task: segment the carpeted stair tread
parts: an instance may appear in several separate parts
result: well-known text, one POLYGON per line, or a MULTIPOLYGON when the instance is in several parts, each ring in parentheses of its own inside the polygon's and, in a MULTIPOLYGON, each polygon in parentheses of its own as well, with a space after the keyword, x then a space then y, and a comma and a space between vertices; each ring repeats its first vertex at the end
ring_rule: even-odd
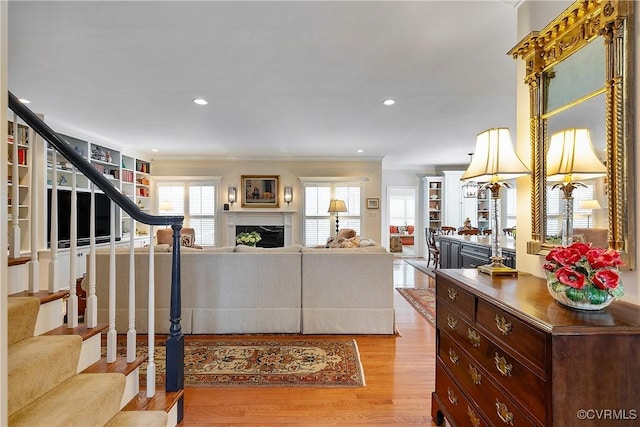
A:
POLYGON ((112 374, 77 374, 9 417, 9 423, 12 427, 25 426, 31 427, 36 426, 103 426, 119 412, 120 402, 125 386, 125 377, 121 374, 112 374))
POLYGON ((11 415, 32 402, 75 374, 82 345, 82 338, 78 336, 35 336, 23 340, 8 347, 8 413, 11 415))
POLYGON ((40 300, 35 297, 10 297, 8 300, 8 346, 33 336, 37 318, 40 307, 40 300))
POLYGON ((138 427, 142 426, 147 427, 163 427, 167 425, 168 419, 168 414, 163 411, 121 411, 112 418, 104 427, 138 427))

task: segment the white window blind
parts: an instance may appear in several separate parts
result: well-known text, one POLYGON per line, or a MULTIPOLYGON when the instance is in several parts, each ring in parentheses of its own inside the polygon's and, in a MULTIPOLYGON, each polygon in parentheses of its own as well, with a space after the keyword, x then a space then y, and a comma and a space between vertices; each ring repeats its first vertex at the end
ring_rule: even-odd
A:
POLYGON ((506 224, 503 225, 503 228, 510 228, 516 226, 517 203, 516 192, 516 187, 510 187, 502 190, 506 198, 506 224))
POLYGON ((327 184, 314 184, 305 186, 305 197, 304 204, 305 208, 304 215, 304 234, 305 246, 311 246, 322 245, 326 243, 327 239, 331 234, 330 228, 331 226, 330 215, 327 211, 331 198, 331 187, 327 184))
POLYGON ((305 187, 304 214, 304 246, 324 245, 329 237, 335 233, 334 215, 327 212, 331 199, 337 199, 344 200, 349 212, 339 213, 339 222, 340 228, 353 228, 359 235, 361 228, 361 186, 357 184, 315 183, 307 183, 305 187))
MULTIPOLYGON (((547 218, 547 224, 546 235, 552 237, 557 237, 561 235, 562 225, 562 212, 563 210, 562 191, 557 188, 553 191, 552 186, 548 186, 546 194, 547 218)), ((589 216, 594 214, 592 209, 580 209, 580 202, 594 199, 594 185, 588 185, 585 187, 577 187, 573 192, 573 228, 586 228, 590 225, 589 216)))
POLYGON ((158 211, 160 215, 184 215, 184 227, 194 228, 196 239, 196 244, 210 246, 215 245, 216 238, 215 234, 216 222, 215 214, 216 210, 216 185, 196 182, 185 182, 181 183, 159 183, 157 188, 158 198, 158 211))

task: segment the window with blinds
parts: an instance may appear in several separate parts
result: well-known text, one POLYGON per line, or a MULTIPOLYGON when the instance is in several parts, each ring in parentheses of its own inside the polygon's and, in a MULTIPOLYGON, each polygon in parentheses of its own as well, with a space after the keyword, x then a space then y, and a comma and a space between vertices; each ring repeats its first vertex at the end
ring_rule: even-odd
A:
MULTIPOLYGON (((563 209, 562 192, 558 187, 554 191, 551 186, 547 186, 546 196, 547 216, 547 225, 546 234, 550 237, 557 237, 561 235, 562 227, 562 213, 563 209)), ((589 221, 593 215, 593 209, 580 209, 580 201, 594 200, 595 186, 591 184, 584 187, 578 187, 573 192, 573 228, 588 228, 593 226, 593 221, 589 221)))
POLYGON ((335 233, 335 216, 327 212, 331 199, 337 199, 344 200, 348 211, 339 214, 339 224, 341 229, 346 228, 354 229, 359 235, 361 227, 361 184, 317 183, 305 183, 303 220, 304 228, 304 246, 324 245, 329 237, 335 233))
POLYGON ((394 188, 389 191, 389 224, 397 226, 410 225, 415 225, 415 189, 394 188))
POLYGON ((196 236, 196 244, 200 245, 211 246, 215 245, 216 238, 215 234, 216 218, 216 194, 217 188, 216 184, 197 182, 183 182, 179 183, 159 183, 157 187, 158 201, 158 211, 160 215, 181 215, 185 216, 184 226, 193 228, 196 236))

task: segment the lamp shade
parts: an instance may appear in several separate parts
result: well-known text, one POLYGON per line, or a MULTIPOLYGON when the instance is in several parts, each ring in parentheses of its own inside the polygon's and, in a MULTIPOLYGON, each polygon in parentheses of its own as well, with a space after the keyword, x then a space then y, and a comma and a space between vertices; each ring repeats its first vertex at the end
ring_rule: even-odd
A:
POLYGON ((491 128, 477 135, 476 147, 473 157, 469 166, 460 179, 464 181, 472 179, 479 182, 495 182, 502 181, 529 174, 529 170, 523 163, 515 152, 512 145, 509 128, 491 128))
POLYGON ((331 200, 330 203, 328 210, 329 213, 346 212, 347 212, 347 208, 345 202, 342 200, 331 200))
POLYGON ((550 181, 577 181, 596 178, 605 175, 607 171, 606 167, 598 158, 593 147, 588 129, 566 129, 552 135, 549 148, 546 159, 547 163, 547 179, 550 181))
POLYGON ((596 210, 601 209, 601 206, 598 201, 598 200, 593 199, 595 200, 584 200, 579 202, 579 209, 585 209, 596 210))

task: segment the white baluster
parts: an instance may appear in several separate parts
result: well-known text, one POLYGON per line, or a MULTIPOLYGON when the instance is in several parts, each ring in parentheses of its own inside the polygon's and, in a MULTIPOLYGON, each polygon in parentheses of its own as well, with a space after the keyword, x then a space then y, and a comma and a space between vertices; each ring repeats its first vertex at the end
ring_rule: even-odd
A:
POLYGON ((30 154, 31 162, 29 187, 30 197, 29 224, 30 222, 30 247, 31 253, 29 265, 29 292, 34 293, 40 291, 40 277, 39 275, 40 269, 38 257, 38 222, 37 220, 39 212, 38 205, 38 193, 34 184, 40 182, 38 178, 40 168, 36 166, 36 144, 44 144, 44 141, 37 135, 33 129, 29 128, 30 154))
POLYGON ((74 328, 78 326, 78 299, 76 291, 76 283, 77 237, 77 197, 76 174, 76 170, 73 166, 71 178, 71 209, 70 228, 69 285, 69 297, 67 303, 67 328, 74 328))
POLYGON ((90 239, 88 280, 89 282, 89 292, 87 298, 87 312, 85 321, 87 328, 93 328, 97 326, 97 307, 96 284, 96 275, 95 228, 95 185, 91 182, 90 221, 90 239))
POLYGON ((109 272, 109 304, 108 308, 109 314, 107 338, 107 363, 113 363, 116 359, 116 346, 117 332, 115 327, 116 319, 116 282, 115 277, 116 273, 115 244, 115 204, 112 200, 110 203, 110 245, 109 272))
POLYGON ((50 208, 51 218, 50 246, 51 258, 49 263, 48 290, 49 293, 54 293, 59 290, 58 277, 58 213, 57 174, 57 155, 55 150, 52 150, 52 168, 51 209, 50 208))
MULTIPOLYGON (((135 243, 134 234, 130 232, 129 264, 129 328, 127 334, 127 363, 130 363, 134 361, 136 356, 136 338, 137 336, 135 326, 135 290, 136 286, 135 281, 135 243)), ((130 217, 130 223, 129 230, 135 230, 135 220, 130 217)))
POLYGON ((148 295, 148 352, 147 381, 147 397, 151 397, 155 396, 156 368, 154 357, 155 345, 155 281, 154 266, 155 262, 154 257, 154 246, 153 241, 154 231, 154 227, 150 225, 149 230, 150 241, 149 250, 149 272, 148 295))

